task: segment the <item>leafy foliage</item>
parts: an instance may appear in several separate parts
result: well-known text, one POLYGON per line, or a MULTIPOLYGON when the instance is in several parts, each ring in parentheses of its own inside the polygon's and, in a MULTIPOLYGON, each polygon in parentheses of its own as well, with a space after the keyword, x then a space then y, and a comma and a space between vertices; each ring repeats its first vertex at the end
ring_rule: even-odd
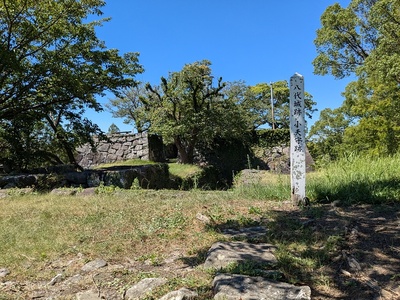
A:
MULTIPOLYGON (((96 95, 104 95, 106 90, 118 94, 121 88, 134 84, 133 76, 142 70, 138 63, 138 53, 128 53, 121 57, 116 49, 107 49, 103 42, 96 37, 95 27, 101 25, 105 20, 84 23, 92 15, 98 16, 102 14, 100 9, 106 2, 99 0, 77 1, 73 0, 51 1, 11 0, 0 2, 0 32, 1 36, 0 57, 0 122, 14 131, 18 130, 28 118, 30 126, 45 128, 47 141, 46 145, 51 144, 52 153, 64 152, 69 162, 75 163, 73 151, 77 145, 91 140, 91 134, 100 133, 100 129, 82 116, 86 109, 103 110, 96 100, 96 95)), ((14 153, 17 135, 13 136, 14 142, 7 133, 0 136, 3 145, 14 153)), ((31 148, 30 152, 43 149, 38 142, 38 147, 31 148)), ((22 163, 23 157, 19 155, 16 159, 22 163)))
POLYGON ((172 72, 167 78, 161 77, 161 87, 153 87, 148 84, 147 88, 150 93, 149 97, 143 101, 150 124, 150 132, 161 135, 166 142, 175 143, 182 163, 192 163, 194 158, 194 151, 199 142, 204 145, 211 144, 216 137, 240 137, 246 129, 246 123, 235 103, 228 98, 224 98, 221 92, 225 85, 220 77, 214 87, 210 61, 204 60, 190 64, 185 65, 180 72, 172 72))
POLYGON ((269 147, 283 145, 288 145, 290 141, 290 131, 287 127, 283 129, 278 129, 274 130, 268 129, 259 130, 255 131, 256 135, 256 144, 259 146, 265 147, 269 147))
POLYGON ((109 128, 107 133, 110 134, 114 134, 120 131, 119 127, 116 124, 112 123, 109 128))
MULTIPOLYGON (((320 126, 333 118, 323 114, 321 124, 316 124, 317 128, 311 130, 314 136, 320 134, 320 139, 326 139, 326 146, 330 143, 344 143, 346 149, 350 151, 365 152, 372 154, 392 154, 397 152, 399 147, 400 129, 399 101, 400 97, 400 19, 400 0, 352 0, 348 7, 344 8, 337 4, 328 7, 321 18, 322 28, 318 30, 315 42, 318 54, 314 62, 315 73, 322 75, 330 74, 338 78, 342 78, 349 75, 355 75, 357 80, 349 84, 344 92, 345 100, 341 109, 355 122, 349 122, 340 117, 334 121, 341 130, 339 140, 337 131, 326 132, 320 126)), ((336 156, 338 147, 334 146, 332 152, 327 149, 321 151, 336 156)))
POLYGON ((343 151, 344 135, 346 130, 352 122, 352 117, 351 119, 342 108, 331 110, 333 109, 328 108, 321 111, 320 118, 311 128, 308 137, 309 140, 308 147, 313 157, 318 158, 322 158, 330 160, 334 160, 338 158, 343 151))
POLYGON ((148 129, 149 125, 146 115, 143 99, 146 95, 147 92, 143 84, 139 83, 133 87, 128 88, 123 91, 119 97, 110 100, 110 101, 106 106, 112 113, 114 118, 124 118, 124 123, 134 125, 139 133, 140 133, 148 129))
MULTIPOLYGON (((290 96, 290 91, 287 81, 280 81, 268 84, 266 83, 260 83, 253 86, 247 86, 244 82, 240 81, 238 82, 228 83, 224 90, 225 95, 239 105, 247 120, 249 128, 253 130, 265 125, 267 125, 272 128, 289 128, 290 124, 289 118, 290 114, 289 110, 290 96)), ((305 111, 306 117, 311 118, 316 109, 314 107, 315 103, 312 98, 312 95, 306 92, 305 95, 305 111)))

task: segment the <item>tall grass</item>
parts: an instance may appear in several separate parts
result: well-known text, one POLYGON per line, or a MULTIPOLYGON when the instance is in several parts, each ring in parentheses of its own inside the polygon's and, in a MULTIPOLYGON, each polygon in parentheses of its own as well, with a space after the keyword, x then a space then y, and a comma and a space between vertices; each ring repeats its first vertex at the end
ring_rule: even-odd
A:
MULTIPOLYGON (((306 194, 313 202, 330 202, 338 200, 344 205, 349 205, 359 203, 365 203, 374 204, 400 202, 400 155, 396 155, 391 157, 368 157, 352 155, 348 155, 337 161, 328 164, 316 171, 307 174, 306 183, 306 194)), ((234 189, 238 196, 254 198, 255 199, 286 200, 290 199, 290 175, 275 174, 266 172, 262 177, 245 184, 237 184, 234 189)))
POLYGON ((328 165, 314 174, 310 174, 307 186, 308 195, 312 199, 318 201, 330 201, 340 200, 344 204, 367 203, 374 204, 383 203, 400 202, 400 155, 396 155, 392 157, 367 157, 350 155, 328 165))
POLYGON ((280 201, 290 199, 290 176, 285 174, 275 174, 268 172, 264 172, 253 178, 244 179, 238 177, 242 176, 240 175, 234 179, 234 186, 233 190, 237 197, 243 197, 252 199, 263 200, 276 200, 280 201))

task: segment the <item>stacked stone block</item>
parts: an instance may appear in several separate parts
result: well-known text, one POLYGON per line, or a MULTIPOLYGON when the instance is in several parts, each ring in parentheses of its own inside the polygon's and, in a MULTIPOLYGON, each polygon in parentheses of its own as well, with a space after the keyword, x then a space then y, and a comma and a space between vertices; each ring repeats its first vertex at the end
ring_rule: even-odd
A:
POLYGON ((76 156, 78 164, 84 168, 89 168, 96 165, 132 159, 136 159, 158 161, 163 161, 162 139, 156 136, 151 136, 146 132, 141 133, 131 134, 115 134, 108 136, 109 141, 100 141, 95 138, 96 146, 96 151, 92 151, 91 145, 87 144, 77 149, 77 156, 76 156), (152 139, 152 143, 148 141, 152 139), (148 146, 151 145, 152 149, 148 146))

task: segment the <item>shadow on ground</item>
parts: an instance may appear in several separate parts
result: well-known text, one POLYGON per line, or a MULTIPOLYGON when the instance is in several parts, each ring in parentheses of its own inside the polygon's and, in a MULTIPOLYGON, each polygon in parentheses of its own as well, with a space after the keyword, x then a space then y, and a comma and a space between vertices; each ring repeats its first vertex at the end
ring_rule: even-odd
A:
MULTIPOLYGON (((377 205, 361 205, 349 207, 337 207, 330 204, 316 204, 310 208, 301 210, 285 204, 270 210, 249 225, 258 225, 267 227, 267 232, 263 237, 247 241, 254 243, 269 243, 277 246, 276 256, 278 260, 275 270, 283 274, 283 281, 299 285, 309 285, 312 290, 312 300, 341 299, 400 299, 400 205, 387 204, 377 205)), ((239 228, 241 224, 230 220, 224 223, 214 224, 208 228, 220 232, 226 228, 239 228)), ((190 265, 198 265, 204 262, 207 253, 207 249, 202 249, 195 258, 191 258, 184 262, 190 265)))
POLYGON ((358 204, 358 203, 377 204, 386 204, 397 203, 400 196, 399 188, 400 184, 400 180, 395 180, 392 179, 388 180, 379 180, 370 182, 363 180, 355 180, 349 181, 344 184, 341 181, 337 187, 332 187, 332 185, 319 185, 313 186, 313 199, 321 199, 320 202, 328 201, 329 202, 339 199, 343 205, 358 204))

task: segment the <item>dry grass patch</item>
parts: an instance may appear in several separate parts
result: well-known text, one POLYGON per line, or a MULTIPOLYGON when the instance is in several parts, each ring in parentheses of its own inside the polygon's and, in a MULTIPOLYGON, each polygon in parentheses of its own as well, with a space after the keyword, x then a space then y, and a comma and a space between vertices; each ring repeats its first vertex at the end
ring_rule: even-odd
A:
POLYGON ((111 262, 116 262, 126 258, 133 260, 145 259, 146 255, 156 263, 178 249, 189 257, 204 253, 219 237, 217 232, 208 230, 196 217, 197 213, 206 214, 214 223, 234 218, 239 215, 248 213, 249 207, 254 206, 254 200, 232 199, 233 194, 229 192, 174 191, 168 190, 157 191, 145 190, 133 191, 117 190, 111 193, 104 193, 91 196, 61 196, 52 194, 16 196, 0 199, 1 210, 0 215, 0 266, 11 269, 13 278, 36 278, 40 272, 41 277, 51 278, 53 272, 46 273, 46 266, 49 261, 54 261, 61 257, 72 257, 80 253, 89 258, 102 258, 111 262))
MULTIPOLYGON (((309 175, 307 191, 313 206, 302 209, 295 207, 288 201, 274 201, 270 200, 287 200, 291 194, 287 176, 268 174, 268 183, 252 183, 238 186, 228 191, 122 190, 111 187, 103 187, 98 195, 84 196, 78 192, 75 196, 14 194, 0 199, 0 268, 8 268, 12 272, 4 280, 19 282, 25 287, 34 282, 41 288, 38 282, 47 282, 59 272, 64 272, 66 277, 74 275, 85 262, 98 258, 104 259, 112 266, 123 265, 122 269, 104 275, 101 284, 110 289, 114 283, 120 291, 145 277, 162 276, 168 277, 168 283, 148 299, 158 299, 163 293, 182 287, 188 287, 200 293, 199 299, 212 299, 211 284, 213 274, 201 268, 207 251, 214 242, 228 239, 221 234, 222 229, 227 228, 260 225, 267 227, 267 234, 255 241, 272 243, 277 246, 278 270, 286 282, 311 285, 314 299, 372 299, 379 294, 392 293, 396 298, 400 297, 399 283, 400 243, 398 232, 400 216, 398 170, 388 165, 389 161, 379 161, 380 170, 377 165, 364 171, 356 160, 356 165, 346 164, 334 166, 329 169, 309 175), (354 271, 349 264, 348 258, 354 258, 361 264, 361 270, 354 271), (77 257, 83 257, 72 269, 64 265, 77 257), (207 224, 197 218, 198 214, 204 215, 211 221, 207 224), (342 200, 338 204, 317 203, 336 199, 342 200), (363 201, 369 203, 388 203, 374 206, 364 205, 363 201), (179 258, 170 263, 165 263, 175 256, 179 258), (359 204, 347 207, 351 203, 359 204)), ((32 298, 24 290, 19 299, 32 298)), ((7 299, 16 299, 14 289, 7 299)), ((83 289, 94 284, 92 279, 83 289)))

